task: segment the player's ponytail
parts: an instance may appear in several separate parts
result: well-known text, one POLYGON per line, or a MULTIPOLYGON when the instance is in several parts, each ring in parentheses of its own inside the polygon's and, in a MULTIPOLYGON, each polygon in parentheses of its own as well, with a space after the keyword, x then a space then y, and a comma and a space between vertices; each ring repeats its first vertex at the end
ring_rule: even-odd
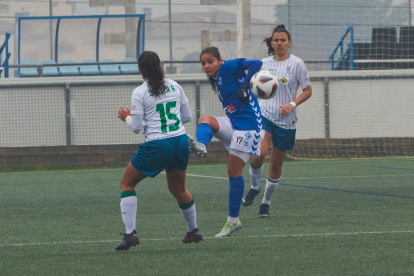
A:
MULTIPOLYGON (((213 47, 208 47, 203 50, 202 51, 200 54, 200 59, 202 55, 207 53, 212 55, 219 60, 221 59, 221 56, 219 51, 217 47, 211 46, 213 47)), ((215 80, 213 76, 208 76, 208 78, 210 82, 212 88, 214 92, 217 92, 217 85, 215 80)))
POLYGON ((287 34, 288 38, 289 41, 293 41, 292 40, 290 33, 286 30, 285 25, 281 24, 282 25, 279 25, 275 28, 274 29, 272 33, 272 36, 264 39, 263 42, 264 43, 266 43, 266 45, 268 48, 268 52, 269 56, 274 55, 275 53, 274 49, 271 45, 272 38, 274 33, 280 33, 282 32, 287 34))
POLYGON ((140 56, 138 60, 138 65, 140 70, 143 77, 148 83, 148 85, 154 97, 159 97, 165 91, 166 87, 164 80, 164 72, 161 66, 161 63, 159 57, 155 52, 149 51, 144 51, 140 56))

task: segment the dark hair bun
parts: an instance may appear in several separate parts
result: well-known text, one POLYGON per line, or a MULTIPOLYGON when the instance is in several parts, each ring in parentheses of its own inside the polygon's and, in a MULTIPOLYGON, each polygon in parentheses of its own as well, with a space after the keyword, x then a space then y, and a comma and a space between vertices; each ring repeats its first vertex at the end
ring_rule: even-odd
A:
POLYGON ((274 29, 285 29, 285 25, 283 24, 279 25, 274 29))

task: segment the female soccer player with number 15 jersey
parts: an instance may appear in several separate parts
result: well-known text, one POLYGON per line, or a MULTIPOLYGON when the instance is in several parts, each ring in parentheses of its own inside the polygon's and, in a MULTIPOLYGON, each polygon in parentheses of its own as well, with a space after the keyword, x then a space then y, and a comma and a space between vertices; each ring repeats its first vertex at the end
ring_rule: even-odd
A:
POLYGON ((128 127, 135 133, 139 133, 144 127, 145 135, 145 143, 141 144, 136 154, 128 165, 121 181, 121 201, 120 205, 124 224, 126 229, 126 233, 122 242, 115 247, 117 251, 126 250, 140 243, 135 228, 137 205, 137 198, 135 190, 135 186, 148 176, 154 177, 165 169, 167 178, 168 189, 178 202, 187 227, 187 234, 181 239, 185 243, 198 242, 204 239, 197 229, 195 205, 192 196, 185 188, 185 181, 186 171, 189 154, 188 137, 182 124, 190 122, 192 115, 187 98, 182 89, 175 81, 164 78, 164 73, 161 67, 159 56, 155 52, 145 51, 140 55, 138 62, 139 69, 144 79, 144 83, 133 91, 131 109, 125 109, 121 106, 118 110, 118 117, 127 123, 128 127))

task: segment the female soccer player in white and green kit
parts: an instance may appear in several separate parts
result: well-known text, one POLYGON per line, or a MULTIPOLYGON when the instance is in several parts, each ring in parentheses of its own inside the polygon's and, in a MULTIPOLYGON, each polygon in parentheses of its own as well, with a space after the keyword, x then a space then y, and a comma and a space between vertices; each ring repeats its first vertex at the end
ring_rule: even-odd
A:
POLYGON ((278 77, 280 83, 277 95, 271 99, 265 100, 261 100, 259 104, 262 113, 265 132, 264 138, 261 144, 261 151, 259 157, 252 157, 250 169, 251 188, 245 197, 242 201, 242 205, 249 206, 253 203, 253 199, 259 194, 261 178, 263 171, 263 162, 268 152, 268 146, 271 139, 273 144, 269 165, 269 171, 266 180, 266 187, 260 208, 258 218, 265 218, 270 217, 269 212, 272 197, 282 177, 282 166, 287 150, 293 150, 294 146, 297 119, 296 112, 296 107, 310 98, 312 94, 312 90, 308 72, 304 63, 301 59, 289 53, 288 50, 291 45, 292 41, 290 34, 286 29, 284 25, 278 25, 273 31, 272 36, 264 40, 268 48, 269 57, 262 59, 263 64, 261 69, 269 71, 278 77), (303 93, 298 97, 296 97, 299 86, 303 89, 303 93))
POLYGON ((164 78, 164 73, 161 67, 158 55, 150 51, 145 51, 140 56, 138 62, 139 70, 145 80, 143 84, 135 89, 132 94, 131 109, 120 107, 118 111, 118 117, 125 122, 134 133, 139 133, 143 128, 145 132, 145 143, 141 144, 138 150, 127 167, 121 181, 121 201, 120 205, 123 220, 126 230, 123 241, 115 247, 117 251, 126 250, 140 243, 135 228, 137 205, 137 198, 135 190, 135 186, 148 176, 154 177, 165 169, 166 173, 168 188, 177 201, 187 226, 187 233, 182 239, 183 243, 200 242, 203 238, 197 227, 195 205, 191 194, 186 190, 185 185, 186 170, 189 154, 188 136, 186 134, 183 124, 191 121, 192 115, 187 98, 182 88, 175 81, 164 78))

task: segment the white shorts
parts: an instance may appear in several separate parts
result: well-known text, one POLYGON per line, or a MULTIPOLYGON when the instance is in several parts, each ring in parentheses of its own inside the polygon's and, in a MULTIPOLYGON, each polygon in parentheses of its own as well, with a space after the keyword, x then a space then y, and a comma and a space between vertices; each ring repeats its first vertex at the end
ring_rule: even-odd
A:
POLYGON ((215 117, 219 124, 220 130, 214 136, 221 142, 230 153, 239 157, 240 157, 246 164, 252 156, 260 156, 260 148, 264 135, 264 130, 262 129, 259 133, 255 130, 242 131, 234 129, 228 117, 215 117))

